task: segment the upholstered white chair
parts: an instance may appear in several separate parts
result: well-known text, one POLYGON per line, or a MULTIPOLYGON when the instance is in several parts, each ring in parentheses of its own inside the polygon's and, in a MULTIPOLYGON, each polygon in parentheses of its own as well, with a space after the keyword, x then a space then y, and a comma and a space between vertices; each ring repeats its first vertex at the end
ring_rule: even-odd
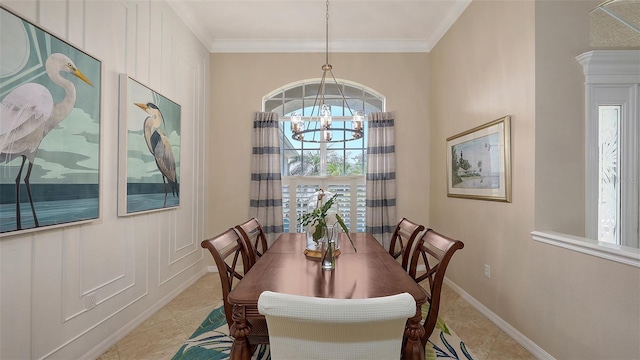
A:
POLYGON ((406 320, 416 314, 416 304, 412 295, 405 293, 385 297, 364 299, 339 299, 306 297, 265 291, 259 296, 258 311, 266 317, 268 329, 271 357, 276 360, 285 359, 396 359, 400 358, 406 320))

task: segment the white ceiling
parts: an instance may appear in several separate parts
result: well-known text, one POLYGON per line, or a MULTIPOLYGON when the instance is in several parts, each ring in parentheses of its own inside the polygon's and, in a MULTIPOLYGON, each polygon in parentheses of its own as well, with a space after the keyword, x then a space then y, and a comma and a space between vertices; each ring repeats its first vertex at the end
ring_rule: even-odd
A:
MULTIPOLYGON (((210 52, 325 52, 326 2, 322 0, 168 0, 169 5, 196 35, 210 52)), ((329 52, 429 52, 465 9, 472 0, 331 0, 329 6, 329 52)))

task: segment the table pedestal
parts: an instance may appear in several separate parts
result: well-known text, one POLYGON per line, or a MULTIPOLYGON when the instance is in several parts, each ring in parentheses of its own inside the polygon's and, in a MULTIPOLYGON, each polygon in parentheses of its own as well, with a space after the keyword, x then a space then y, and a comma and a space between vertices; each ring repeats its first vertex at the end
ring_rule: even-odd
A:
POLYGON ((234 339, 230 354, 230 360, 251 360, 251 347, 247 339, 248 334, 251 332, 251 325, 246 319, 243 306, 234 305, 232 315, 233 323, 230 328, 230 334, 234 339))
POLYGON ((405 328, 404 337, 405 341, 403 343, 402 354, 401 359, 425 359, 425 347, 422 343, 422 338, 424 334, 424 327, 420 324, 421 318, 421 307, 418 307, 416 315, 408 320, 405 328))

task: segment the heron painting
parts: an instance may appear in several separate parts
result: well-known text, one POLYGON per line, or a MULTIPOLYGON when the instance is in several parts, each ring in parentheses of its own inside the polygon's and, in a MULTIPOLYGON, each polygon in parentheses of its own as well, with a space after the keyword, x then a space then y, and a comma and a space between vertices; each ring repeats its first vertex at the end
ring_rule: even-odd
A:
POLYGON ((101 62, 93 57, 2 7, 0 13, 0 236, 24 230, 35 230, 52 226, 92 220, 99 217, 99 178, 101 62))
POLYGON ((180 192, 179 172, 180 166, 180 134, 181 106, 132 78, 123 74, 121 80, 120 140, 119 193, 118 213, 122 216, 143 212, 170 209, 179 206, 180 192))

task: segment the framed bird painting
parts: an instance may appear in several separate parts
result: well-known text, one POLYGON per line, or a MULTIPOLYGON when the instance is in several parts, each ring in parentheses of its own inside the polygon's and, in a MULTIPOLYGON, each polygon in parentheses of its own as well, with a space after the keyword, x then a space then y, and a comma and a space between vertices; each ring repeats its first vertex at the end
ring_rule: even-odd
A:
POLYGON ((101 84, 102 72, 101 61, 22 17, 5 7, 0 5, 0 236, 14 235, 19 233, 88 222, 99 218, 101 111, 101 84))
POLYGON ((180 180, 181 106, 124 73, 120 75, 120 99, 118 197, 118 216, 124 216, 146 212, 177 208, 180 203, 180 180))

